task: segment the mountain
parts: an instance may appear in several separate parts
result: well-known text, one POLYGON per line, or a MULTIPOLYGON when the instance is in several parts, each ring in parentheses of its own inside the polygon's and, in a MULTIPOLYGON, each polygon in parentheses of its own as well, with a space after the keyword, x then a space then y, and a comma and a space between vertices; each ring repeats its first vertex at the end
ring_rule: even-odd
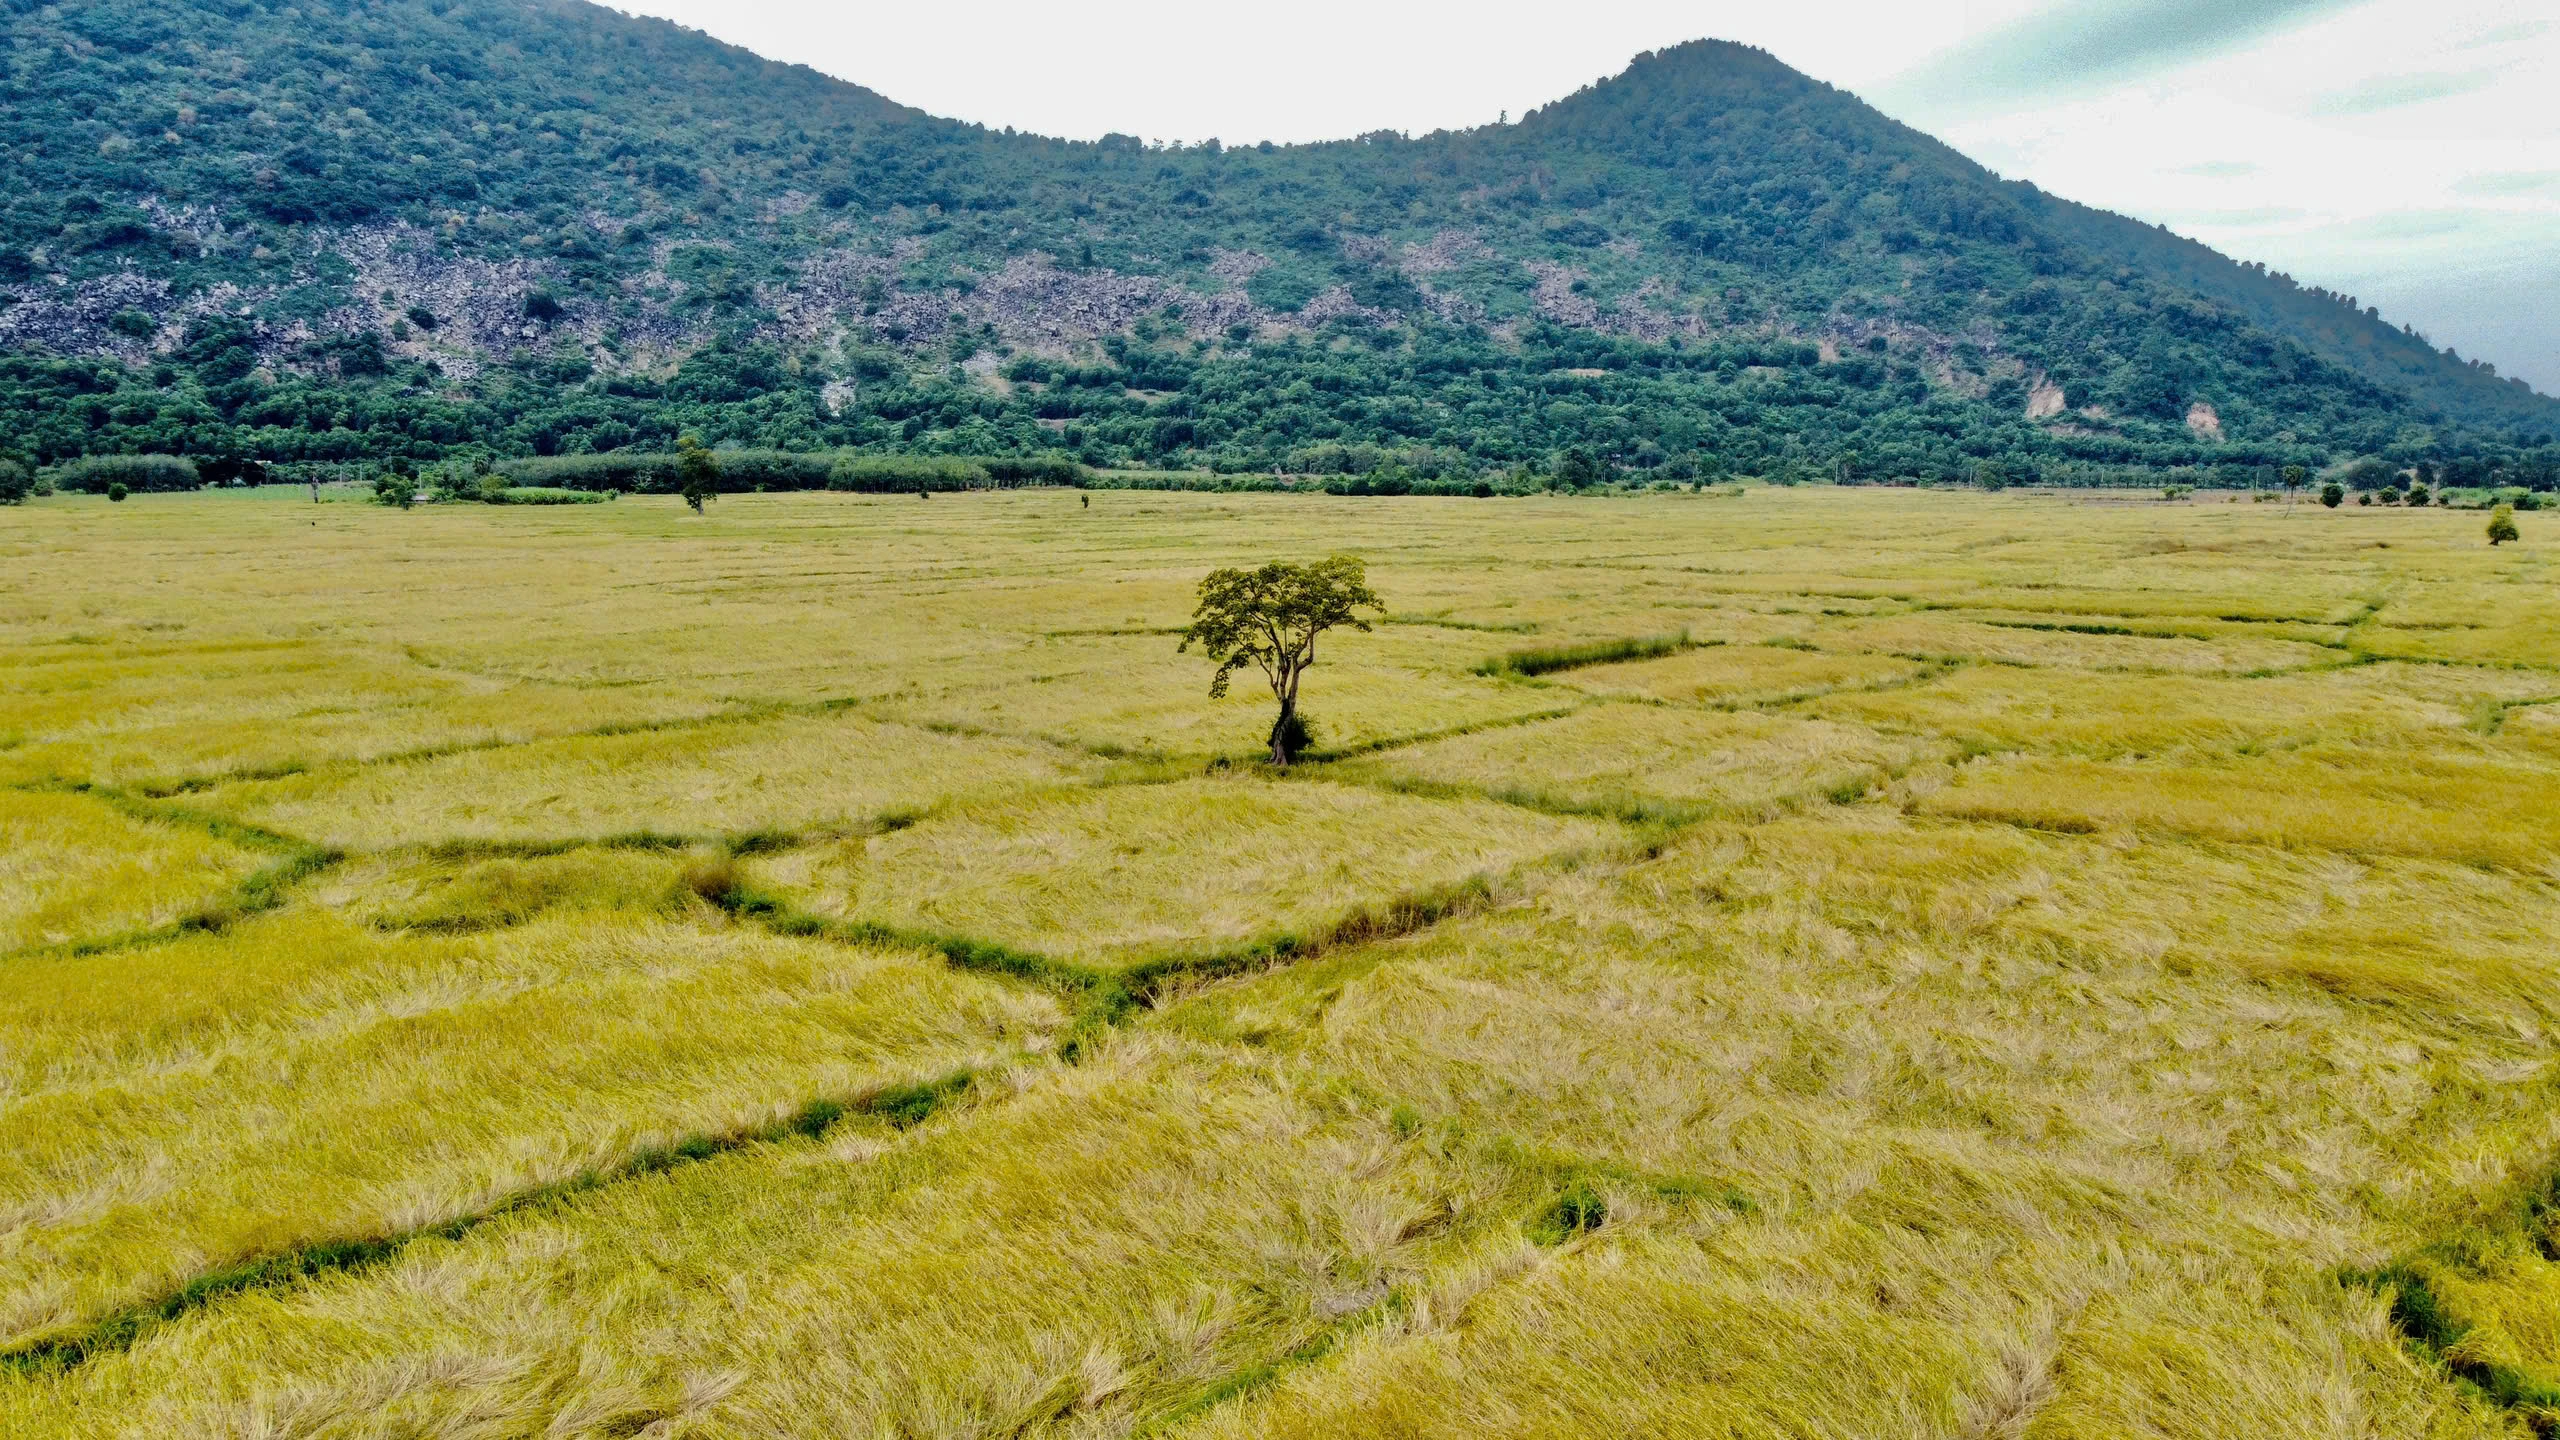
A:
POLYGON ((1666 50, 1512 125, 1287 147, 1068 142, 944 120, 666 24, 567 0, 1 0, 12 100, 0 123, 0 447, 37 460, 141 449, 335 463, 664 447, 683 429, 716 443, 1003 454, 1068 449, 1096 462, 1483 471, 1575 453, 1582 468, 1789 471, 1849 478, 1972 476, 1984 462, 2085 481, 2175 465, 2325 463, 2361 456, 2548 475, 2560 403, 2451 356, 2367 309, 2134 222, 2000 180, 1951 150, 1753 49, 1705 41, 1666 50))

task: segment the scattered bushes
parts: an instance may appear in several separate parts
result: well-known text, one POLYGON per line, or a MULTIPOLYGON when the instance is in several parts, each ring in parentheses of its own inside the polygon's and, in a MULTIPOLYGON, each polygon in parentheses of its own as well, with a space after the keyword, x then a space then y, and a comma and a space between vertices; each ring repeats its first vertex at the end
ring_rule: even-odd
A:
POLYGON ((118 485, 128 492, 190 491, 200 487, 201 477, 193 462, 181 457, 165 455, 100 455, 74 460, 58 468, 52 479, 60 490, 92 494, 105 494, 118 485))

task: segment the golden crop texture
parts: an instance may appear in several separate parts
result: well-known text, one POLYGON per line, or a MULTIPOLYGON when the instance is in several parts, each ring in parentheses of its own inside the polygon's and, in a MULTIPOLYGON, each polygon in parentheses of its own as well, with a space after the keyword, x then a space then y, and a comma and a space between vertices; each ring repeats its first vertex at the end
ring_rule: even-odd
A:
POLYGON ((41 499, 0 519, 0 1434, 38 1436, 1347 1436, 2524 1437, 2560 1424, 2560 584, 2539 531, 2492 551, 2462 514, 1757 486, 1709 495, 1471 500, 1026 491, 915 499, 809 495, 400 511, 272 493, 41 499), (1374 631, 1329 633, 1305 688, 1312 758, 1282 774, 1261 763, 1268 696, 1207 697, 1208 663, 1174 644, 1208 569, 1352 549, 1391 608, 1374 631), (1644 637, 1664 655, 1523 675, 1486 661, 1644 637))

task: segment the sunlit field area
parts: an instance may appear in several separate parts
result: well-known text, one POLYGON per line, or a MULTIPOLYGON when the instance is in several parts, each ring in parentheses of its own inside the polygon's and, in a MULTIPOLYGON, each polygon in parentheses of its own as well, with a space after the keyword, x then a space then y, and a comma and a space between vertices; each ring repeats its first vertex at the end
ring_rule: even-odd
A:
POLYGON ((1757 488, 1612 500, 1165 494, 727 495, 696 518, 670 497, 559 507, 314 505, 303 492, 43 498, 0 518, 0 1435, 761 1436, 2529 1437, 2560 1421, 2560 535, 2490 547, 2477 514, 2010 494, 1757 488), (1371 631, 1328 633, 1304 692, 1314 749, 1285 772, 1264 761, 1271 696, 1175 646, 1211 568, 1356 552, 1388 609, 1371 631))

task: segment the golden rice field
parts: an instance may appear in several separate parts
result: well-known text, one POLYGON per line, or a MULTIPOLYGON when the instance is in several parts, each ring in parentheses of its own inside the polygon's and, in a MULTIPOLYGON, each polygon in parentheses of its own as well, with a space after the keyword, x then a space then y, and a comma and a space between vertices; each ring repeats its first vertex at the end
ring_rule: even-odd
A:
POLYGON ((698 519, 674 502, 393 510, 284 493, 44 499, 0 514, 0 1429, 8 1436, 1711 1437, 2526 1437, 2560 1424, 2560 540, 2491 548, 2467 513, 1758 487, 1736 495, 1489 501, 1209 495, 726 496, 698 519), (1391 612, 1371 633, 1329 636, 1306 690, 1316 757, 1283 775, 1260 763, 1268 697, 1208 698, 1209 663, 1174 642, 1211 567, 1355 550, 1391 612), (1524 676, 1487 663, 1509 651, 1687 633, 1672 653, 1524 676))

